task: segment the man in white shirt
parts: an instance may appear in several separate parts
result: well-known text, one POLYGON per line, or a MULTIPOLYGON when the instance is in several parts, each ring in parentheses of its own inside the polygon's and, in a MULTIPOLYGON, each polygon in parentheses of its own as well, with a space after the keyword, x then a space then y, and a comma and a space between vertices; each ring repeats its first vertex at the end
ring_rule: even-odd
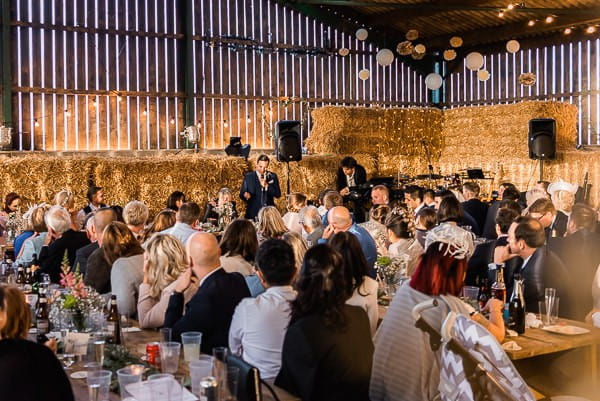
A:
POLYGON ((296 293, 291 286, 291 282, 297 273, 295 268, 294 255, 292 247, 283 240, 273 239, 263 243, 259 249, 257 257, 258 269, 257 273, 263 285, 267 290, 256 298, 246 298, 239 303, 234 313, 229 333, 229 346, 233 353, 241 354, 244 360, 259 369, 261 377, 267 380, 276 378, 281 366, 281 355, 284 339, 290 319, 290 302, 296 298, 296 293))
POLYGON ((180 207, 176 214, 176 222, 174 226, 162 231, 160 233, 173 235, 181 241, 185 246, 190 236, 198 232, 194 227, 197 225, 200 214, 200 208, 195 202, 187 202, 180 207))

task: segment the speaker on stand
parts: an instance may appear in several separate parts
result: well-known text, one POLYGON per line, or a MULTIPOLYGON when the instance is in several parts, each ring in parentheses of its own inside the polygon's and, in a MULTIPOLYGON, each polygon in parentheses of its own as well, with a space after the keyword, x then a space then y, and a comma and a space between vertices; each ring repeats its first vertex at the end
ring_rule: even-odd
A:
POLYGON ((301 123, 298 121, 291 121, 283 120, 277 122, 275 125, 274 136, 276 157, 278 161, 286 163, 287 177, 287 194, 290 195, 290 170, 289 163, 293 161, 302 161, 301 132, 301 123))
POLYGON ((529 155, 530 160, 540 160, 540 181, 543 181, 543 160, 556 160, 556 123, 555 119, 543 118, 529 120, 529 133, 528 137, 529 155))

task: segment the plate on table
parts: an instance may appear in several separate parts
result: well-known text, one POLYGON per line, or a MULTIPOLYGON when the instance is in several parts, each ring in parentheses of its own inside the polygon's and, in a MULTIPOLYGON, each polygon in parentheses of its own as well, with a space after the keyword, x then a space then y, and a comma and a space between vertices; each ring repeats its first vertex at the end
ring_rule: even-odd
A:
POLYGON ((588 333, 590 332, 590 330, 576 326, 566 325, 549 325, 551 326, 546 326, 541 329, 554 333, 566 335, 576 335, 588 333))
POLYGON ((87 371, 76 371, 78 372, 73 372, 70 376, 71 378, 76 379, 82 379, 87 378, 87 371))

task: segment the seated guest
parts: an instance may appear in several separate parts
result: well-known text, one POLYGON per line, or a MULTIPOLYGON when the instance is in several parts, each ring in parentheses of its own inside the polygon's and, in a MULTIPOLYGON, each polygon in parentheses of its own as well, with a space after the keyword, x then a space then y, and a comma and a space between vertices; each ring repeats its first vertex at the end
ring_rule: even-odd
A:
POLYGON ((254 274, 255 270, 255 258, 258 247, 257 235, 254 225, 251 221, 243 219, 236 219, 230 224, 226 228, 220 243, 221 254, 220 261, 222 268, 229 273, 237 272, 245 276, 254 274))
POLYGON ((422 188, 418 186, 414 185, 413 186, 409 186, 405 189, 404 194, 404 200, 406 204, 412 211, 415 218, 417 214, 422 208, 427 207, 423 200, 424 192, 422 188))
POLYGON ((472 216, 477 223, 477 227, 483 228, 487 214, 488 206, 479 199, 480 187, 476 182, 464 182, 462 188, 462 193, 465 200, 462 204, 463 210, 472 216))
POLYGON ((45 215, 45 220, 48 231, 39 255, 39 261, 42 274, 43 273, 49 274, 52 282, 57 284, 60 280, 61 266, 66 250, 70 266, 73 268, 77 249, 89 244, 90 242, 85 233, 73 230, 71 227, 71 216, 67 210, 59 206, 52 206, 45 215))
POLYGON ((100 294, 105 294, 111 292, 111 265, 106 258, 102 247, 103 233, 105 228, 111 223, 116 220, 116 214, 113 209, 107 207, 96 211, 94 214, 93 225, 93 232, 97 242, 97 247, 87 258, 84 263, 81 253, 87 247, 79 248, 80 256, 78 261, 80 264, 80 270, 84 271, 84 284, 91 286, 100 294))
POLYGON ((368 266, 357 239, 355 236, 347 232, 340 232, 332 236, 328 244, 342 256, 346 288, 348 296, 346 303, 348 305, 358 306, 366 311, 370 323, 371 335, 374 336, 377 326, 379 316, 378 311, 377 297, 378 285, 377 281, 368 276, 368 266))
POLYGON ((336 174, 336 190, 343 196, 348 195, 351 187, 359 186, 366 183, 366 171, 363 166, 359 165, 354 157, 348 156, 342 159, 336 174))
POLYGON ((336 191, 330 191, 325 194, 324 199, 324 203, 323 203, 326 213, 322 217, 322 224, 325 228, 328 224, 328 219, 327 212, 332 208, 338 206, 343 206, 344 204, 342 195, 336 191))
POLYGON ((177 212, 182 205, 187 202, 186 198, 184 193, 180 191, 173 191, 169 196, 166 203, 166 208, 174 211, 177 212))
POLYGON ((324 231, 323 237, 319 242, 324 243, 335 233, 347 231, 353 234, 357 237, 366 260, 369 267, 368 275, 372 278, 376 277, 374 267, 377 257, 377 249, 376 244, 369 232, 352 221, 349 210, 342 206, 337 206, 329 210, 328 215, 330 223, 324 231))
POLYGON ((299 211, 299 222, 302 228, 302 234, 306 242, 308 247, 310 247, 317 244, 317 241, 322 237, 323 231, 322 219, 317 208, 313 206, 306 206, 299 211))
POLYGON ((160 232, 165 230, 174 226, 176 222, 176 212, 170 209, 164 209, 155 216, 153 221, 150 225, 145 231, 144 237, 144 241, 148 240, 154 233, 160 232))
POLYGON ((141 201, 133 200, 126 204, 123 210, 123 218, 125 223, 130 230, 134 235, 136 239, 140 242, 144 239, 144 234, 145 226, 147 222, 149 214, 149 210, 147 206, 141 201))
POLYGON ((490 311, 490 321, 487 320, 459 298, 467 265, 467 260, 472 251, 472 237, 464 236, 464 230, 452 224, 444 223, 431 230, 427 237, 426 249, 410 282, 401 286, 388 310, 375 339, 375 349, 369 399, 373 401, 389 400, 400 401, 433 400, 439 397, 440 366, 436 354, 431 348, 428 334, 415 326, 415 320, 411 312, 416 304, 434 299, 438 300, 440 305, 422 312, 427 322, 440 333, 442 324, 450 311, 468 316, 486 328, 500 341, 504 338, 503 305, 502 300, 490 299, 483 310, 490 311))
POLYGON ((369 383, 371 368, 373 347, 367 315, 362 308, 345 304, 348 296, 344 275, 343 259, 340 254, 327 245, 321 244, 308 250, 297 286, 298 295, 291 305, 291 319, 283 344, 281 369, 275 381, 276 385, 298 396, 303 400, 358 401, 368 400, 369 383))
POLYGON ((402 257, 406 258, 407 264, 407 274, 410 278, 415 271, 419 258, 423 252, 423 248, 419 242, 415 239, 415 228, 412 218, 408 217, 408 212, 404 213, 395 213, 390 216, 386 222, 386 230, 390 244, 388 250, 388 256, 392 258, 398 258, 402 257))
POLYGON ((211 223, 216 226, 226 226, 238 217, 235 201, 232 200, 233 196, 231 190, 228 188, 221 188, 218 193, 216 198, 207 203, 204 217, 202 221, 205 223, 211 223))
POLYGON ((200 208, 195 202, 188 202, 181 205, 176 213, 176 223, 171 227, 160 232, 162 233, 175 236, 177 238, 185 245, 190 236, 198 232, 194 227, 197 225, 200 213, 200 208))
POLYGON ((231 321, 235 308, 242 299, 251 296, 242 274, 236 273, 227 273, 220 265, 220 250, 215 235, 208 233, 198 233, 191 236, 186 246, 189 268, 178 278, 175 289, 170 297, 165 317, 164 326, 172 328, 172 335, 173 341, 179 341, 181 333, 189 331, 199 331, 203 334, 202 339, 201 352, 211 354, 214 347, 228 347, 228 338, 231 321), (199 282, 199 289, 186 305, 184 299, 184 293, 192 283, 192 274, 199 282))
POLYGON ((97 210, 107 206, 103 203, 104 197, 104 193, 103 188, 93 185, 88 188, 86 196, 89 202, 89 204, 78 212, 77 217, 77 223, 79 228, 83 227, 83 223, 85 216, 97 210))
POLYGON ((369 218, 368 222, 357 224, 367 230, 375 242, 379 253, 381 253, 381 250, 387 247, 387 237, 386 228, 384 223, 391 210, 390 206, 384 205, 374 205, 369 212, 369 218))
POLYGON ((73 401, 74 397, 68 377, 52 350, 45 346, 28 340, 27 338, 31 323, 30 306, 26 304, 22 292, 15 287, 0 285, 0 386, 1 392, 0 399, 14 401, 73 401))
POLYGON ((593 303, 591 293, 587 291, 588 283, 593 282, 594 275, 600 262, 600 234, 594 233, 596 213, 594 209, 582 203, 578 203, 573 206, 567 225, 567 232, 565 237, 550 238, 547 247, 561 259, 574 283, 581 283, 581 287, 576 293, 578 297, 578 309, 575 313, 575 319, 582 321, 588 312, 592 309, 593 303))
POLYGON ((11 192, 6 195, 3 208, 0 212, 0 220, 1 236, 0 241, 3 245, 5 243, 8 235, 6 228, 7 223, 9 214, 19 211, 21 203, 21 196, 14 192, 11 192))
POLYGON ((90 244, 78 249, 76 252, 76 256, 75 260, 74 265, 76 269, 78 268, 81 274, 85 275, 87 267, 87 260, 92 253, 99 248, 95 231, 94 226, 94 222, 95 218, 94 213, 87 215, 84 221, 84 225, 86 236, 90 240, 90 244))
POLYGON ((462 227, 467 227, 467 231, 477 234, 480 232, 476 222, 470 215, 463 210, 460 201, 454 196, 450 194, 443 196, 439 206, 437 215, 439 223, 446 223, 451 222, 462 227))
POLYGON ((294 252, 295 265, 297 272, 299 272, 306 252, 308 248, 306 243, 301 236, 301 235, 295 232, 289 231, 283 235, 282 239, 286 241, 292 248, 294 252))
POLYGON ((423 202, 426 206, 426 207, 435 209, 435 198, 434 200, 435 195, 435 191, 431 189, 425 189, 423 192, 423 202))
POLYGON ((318 210, 321 217, 327 213, 327 210, 324 205, 324 198, 327 193, 334 190, 330 188, 328 188, 320 192, 319 197, 319 201, 318 210))
POLYGON ((523 260, 520 272, 524 282, 524 297, 527 311, 538 311, 538 301, 544 301, 545 293, 545 288, 555 288, 560 299, 560 311, 561 317, 573 317, 577 310, 578 297, 573 292, 573 287, 570 276, 559 258, 551 251, 546 248, 544 230, 542 224, 537 220, 528 216, 520 216, 511 224, 508 234, 508 246, 496 248, 495 263, 503 263, 515 255, 520 256, 523 260))
POLYGON ((427 208, 421 208, 417 214, 415 220, 415 226, 416 230, 415 237, 417 241, 418 241, 422 248, 424 248, 425 244, 426 233, 438 224, 437 217, 437 213, 435 208, 429 207, 427 208))
POLYGON ((22 230, 20 234, 15 238, 14 243, 14 254, 19 255, 24 242, 28 239, 34 235, 33 225, 32 220, 32 214, 35 207, 31 207, 27 212, 22 215, 22 230))
POLYGON ((575 202, 575 196, 578 190, 578 186, 561 180, 561 181, 556 182, 549 184, 548 188, 548 192, 555 207, 557 211, 561 212, 568 216, 570 215, 572 208, 575 202))
POLYGON ((292 248, 283 240, 272 239, 264 242, 259 249, 257 257, 258 269, 257 273, 266 291, 262 294, 255 298, 244 298, 237 306, 233 315, 229 332, 229 346, 233 353, 240 354, 245 361, 259 369, 261 378, 268 380, 275 378, 281 367, 281 355, 284 339, 290 319, 290 302, 296 298, 296 293, 290 284, 296 275, 296 270, 292 248))
POLYGON ((62 190, 55 194, 54 200, 54 204, 62 207, 66 209, 69 213, 71 215, 72 227, 75 231, 79 231, 84 225, 85 215, 79 215, 79 210, 75 206, 75 198, 73 193, 67 190, 62 190), (78 220, 81 218, 82 216, 82 220, 78 220))
MULTIPOLYGON (((496 220, 497 239, 482 243, 476 246, 473 256, 468 260, 468 267, 465 279, 465 285, 476 286, 483 284, 484 280, 488 279, 490 283, 494 281, 496 272, 496 265, 491 269, 489 265, 494 263, 494 255, 496 247, 506 247, 508 243, 508 231, 512 223, 519 215, 515 210, 507 208, 499 208, 496 220)), ((507 289, 507 294, 512 294, 512 285, 514 273, 520 268, 523 260, 519 257, 515 257, 506 261, 504 268, 504 278, 507 289)))
MULTIPOLYGON (((176 280, 187 268, 187 259, 184 248, 179 240, 172 236, 163 234, 156 234, 145 244, 143 274, 143 281, 139 288, 139 296, 137 304, 137 313, 140 327, 144 329, 162 327, 170 296, 176 285, 176 280)), ((188 302, 197 291, 197 287, 193 282, 184 293, 184 302, 188 302)))
POLYGON ((257 235, 258 243, 260 244, 268 239, 281 239, 284 233, 288 231, 288 230, 279 212, 275 206, 265 206, 259 210, 258 214, 257 235))
POLYGON ((535 185, 536 190, 537 189, 539 189, 543 190, 548 196, 548 188, 550 183, 549 181, 545 181, 541 180, 543 181, 537 181, 535 185))
POLYGON ((377 185, 371 189, 371 200, 373 205, 389 205, 390 203, 389 189, 384 185, 377 185))
POLYGON ((550 197, 549 196, 545 190, 535 187, 531 189, 530 189, 525 193, 526 205, 527 206, 524 212, 526 215, 528 210, 528 209, 536 200, 541 199, 547 199, 550 197))
POLYGON ((557 237, 563 237, 566 232, 568 220, 568 216, 561 212, 556 210, 551 200, 546 198, 542 198, 535 201, 528 209, 528 215, 540 221, 540 222, 544 228, 546 239, 557 237))
POLYGON ((306 206, 307 199, 305 195, 301 193, 296 192, 291 194, 287 198, 287 204, 286 206, 288 211, 286 213, 283 217, 283 220, 288 230, 298 232, 296 233, 301 233, 302 227, 299 223, 299 211, 306 206))
POLYGON ((16 260, 18 264, 30 263, 33 259, 34 255, 39 256, 47 234, 47 227, 44 219, 46 211, 49 209, 49 205, 43 204, 33 209, 31 217, 34 234, 24 242, 20 252, 16 260))
POLYGON ((124 223, 116 221, 109 224, 104 230, 102 238, 102 247, 105 256, 108 262, 112 266, 110 271, 111 293, 117 297, 117 304, 119 313, 127 316, 134 317, 137 311, 136 307, 139 293, 139 287, 143 280, 144 250, 124 223))
MULTIPOLYGON (((482 230, 482 236, 488 239, 496 239, 495 220, 498 210, 500 207, 500 202, 496 201, 491 204, 488 209, 484 226, 482 230)), ((504 183, 499 186, 498 192, 499 198, 501 201, 508 200, 516 202, 519 202, 520 197, 520 193, 513 184, 509 183, 504 183)))

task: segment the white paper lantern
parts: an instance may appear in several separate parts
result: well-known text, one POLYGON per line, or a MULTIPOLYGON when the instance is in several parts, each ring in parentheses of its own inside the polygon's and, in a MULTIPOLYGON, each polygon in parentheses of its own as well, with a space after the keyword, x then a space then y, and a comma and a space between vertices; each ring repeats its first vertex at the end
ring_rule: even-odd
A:
POLYGON ((477 72, 477 76, 479 81, 487 81, 490 77, 490 73, 486 70, 484 69, 482 69, 477 72))
POLYGON ((362 28, 361 28, 357 30, 355 35, 358 40, 362 41, 366 40, 368 36, 368 32, 366 29, 362 28))
POLYGON ((382 66, 389 66, 394 60, 394 55, 392 51, 388 49, 385 48, 380 50, 379 51, 376 56, 377 63, 382 66))
POLYGON ((414 51, 419 54, 424 54, 426 53, 426 49, 425 45, 421 44, 419 44, 414 47, 414 51))
POLYGON ((350 49, 345 48, 341 48, 341 50, 340 48, 338 52, 339 54, 339 55, 344 57, 348 55, 350 51, 348 50, 350 49))
POLYGON ((515 53, 519 51, 520 47, 520 43, 516 40, 511 40, 506 43, 506 48, 509 53, 515 53))
POLYGON ((358 76, 361 80, 365 81, 365 80, 369 79, 370 75, 370 71, 367 69, 363 69, 359 71, 358 76))
POLYGON ((442 77, 437 73, 431 73, 426 76, 425 81, 426 87, 431 90, 435 90, 439 89, 442 85, 443 81, 442 77))
POLYGON ((466 67, 470 70, 474 71, 478 70, 482 67, 484 63, 484 59, 482 55, 480 53, 476 52, 470 52, 466 57, 466 67))

